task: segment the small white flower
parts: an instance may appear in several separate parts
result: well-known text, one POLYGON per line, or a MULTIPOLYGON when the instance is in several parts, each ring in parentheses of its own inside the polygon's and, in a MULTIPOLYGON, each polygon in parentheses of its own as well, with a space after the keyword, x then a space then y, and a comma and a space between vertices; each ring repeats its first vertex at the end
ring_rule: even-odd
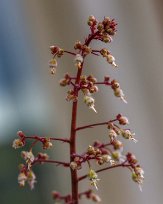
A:
POLYGON ((133 174, 132 172, 132 176, 133 182, 134 180, 137 184, 138 183, 140 191, 142 191, 142 187, 144 179, 144 170, 140 167, 136 167, 134 170, 133 174))
POLYGON ((134 138, 135 133, 131 133, 131 131, 129 130, 122 130, 121 132, 122 136, 126 139, 133 140, 135 143, 139 141, 134 138))
POLYGON ((24 146, 24 142, 20 139, 15 139, 13 142, 12 147, 16 149, 19 148, 23 147, 24 146))
POLYGON ((20 187, 24 187, 25 185, 26 180, 27 182, 27 177, 24 173, 20 173, 18 176, 18 182, 20 186, 20 187))
POLYGON ((107 59, 108 63, 114 66, 115 67, 117 67, 117 64, 116 66, 114 55, 113 57, 110 53, 108 56, 107 54, 107 59))
POLYGON ((27 166, 28 164, 28 169, 32 168, 31 167, 31 165, 35 158, 32 152, 33 151, 26 152, 28 151, 23 151, 21 152, 21 156, 22 156, 25 161, 26 159, 27 166))
POLYGON ((91 109, 95 112, 97 113, 97 112, 94 106, 95 101, 93 97, 86 95, 84 97, 84 103, 91 109))
POLYGON ((102 160, 107 163, 110 162, 111 158, 111 156, 107 154, 106 155, 102 155, 102 160))
POLYGON ((92 200, 93 201, 98 203, 102 201, 100 197, 96 194, 95 193, 91 193, 90 197, 92 200))
POLYGON ((75 66, 79 68, 81 68, 81 65, 83 61, 83 57, 79 54, 76 54, 75 59, 74 57, 75 66))
POLYGON ((111 140, 112 141, 116 139, 117 135, 117 134, 113 129, 109 129, 109 136, 111 140))
POLYGON ((128 103, 127 102, 124 97, 125 96, 122 90, 123 89, 118 88, 114 90, 114 95, 118 97, 120 97, 120 98, 124 103, 128 103))
POLYGON ((92 184, 98 191, 97 182, 101 179, 98 179, 98 176, 96 172, 92 169, 90 169, 88 175, 89 178, 91 182, 91 186, 92 184))
POLYGON ((54 58, 50 60, 49 63, 49 67, 52 68, 56 68, 57 67, 57 63, 56 58, 55 60, 54 58))
POLYGON ((116 162, 121 163, 125 161, 126 159, 127 158, 123 155, 122 154, 123 149, 119 149, 121 150, 117 150, 113 152, 112 153, 112 159, 116 162))
POLYGON ((31 189, 31 191, 34 187, 35 182, 36 184, 36 177, 33 171, 29 171, 27 174, 27 180, 29 185, 31 189))
POLYGON ((70 163, 70 167, 73 171, 74 170, 78 169, 78 164, 76 162, 72 162, 70 163))

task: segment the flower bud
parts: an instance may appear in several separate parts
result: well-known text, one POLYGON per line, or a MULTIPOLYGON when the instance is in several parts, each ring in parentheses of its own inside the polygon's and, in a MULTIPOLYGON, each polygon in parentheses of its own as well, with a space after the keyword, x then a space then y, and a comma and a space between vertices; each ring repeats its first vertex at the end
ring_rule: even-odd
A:
POLYGON ((89 146, 87 150, 87 153, 91 155, 96 155, 96 151, 94 147, 90 145, 89 146))
POLYGON ((112 143, 113 146, 115 150, 119 150, 123 147, 123 143, 121 141, 117 140, 113 140, 112 143))
POLYGON ((76 54, 75 58, 74 59, 75 65, 77 68, 81 68, 81 65, 83 61, 83 57, 79 54, 76 54))
POLYGON ((70 81, 64 78, 59 81, 60 86, 65 87, 67 85, 68 85, 69 82, 70 81))
POLYGON ((122 133, 121 131, 122 136, 126 139, 133 140, 136 144, 137 141, 134 137, 135 133, 131 133, 131 131, 129 130, 122 130, 122 133))
POLYGON ((114 94, 116 97, 120 97, 123 102, 126 103, 127 103, 127 102, 124 97, 124 93, 123 93, 122 89, 118 88, 114 90, 114 94))
POLYGON ((24 138, 25 136, 26 135, 22 132, 24 131, 18 131, 17 134, 19 137, 24 138))
POLYGON ((112 141, 116 139, 117 135, 117 134, 113 129, 109 129, 109 136, 111 140, 112 141))
POLYGON ((114 66, 114 67, 118 67, 117 66, 115 63, 115 59, 110 53, 107 57, 107 59, 108 63, 114 66))
POLYGON ((54 55, 59 51, 59 47, 52 45, 51 47, 50 45, 51 54, 54 55))
POLYGON ((77 170, 78 168, 78 164, 75 162, 71 162, 70 164, 70 168, 73 170, 77 170))
POLYGON ((61 57, 64 53, 64 50, 60 48, 59 49, 57 53, 57 57, 61 57))
POLYGON ((113 90, 115 90, 119 88, 120 88, 120 84, 115 80, 112 80, 111 82, 111 86, 113 90))
POLYGON ((57 67, 57 63, 56 58, 55 60, 54 58, 50 60, 49 63, 49 67, 52 68, 56 68, 57 67))
POLYGON ((81 50, 82 49, 82 45, 80 41, 77 41, 74 46, 74 49, 77 49, 81 50))
POLYGON ((104 48, 100 50, 100 52, 103 57, 107 57, 110 53, 109 52, 106 48, 104 48))
POLYGON ((103 155, 102 156, 102 160, 107 163, 110 162, 111 158, 111 156, 107 154, 103 155))
POLYGON ((23 172, 19 174, 18 177, 18 182, 20 186, 20 187, 24 187, 25 185, 26 180, 27 182, 27 175, 26 177, 25 172, 24 174, 23 172))
POLYGON ((16 149, 19 148, 23 147, 25 144, 21 139, 15 139, 13 142, 12 147, 16 149))
POLYGON ((95 17, 92 15, 90 17, 89 15, 88 21, 89 22, 87 22, 89 26, 91 26, 96 25, 97 21, 95 17))
POLYGON ((120 125, 124 125, 129 124, 128 118, 119 114, 118 116, 117 114, 117 120, 118 120, 120 125))
POLYGON ((91 193, 90 197, 92 200, 93 201, 98 203, 102 201, 101 199, 97 194, 91 193))
POLYGON ((136 155, 134 155, 130 153, 129 152, 126 156, 128 161, 130 164, 134 164, 134 166, 137 162, 137 160, 135 156, 136 155))
POLYGON ((102 36, 102 41, 106 43, 108 43, 109 41, 109 44, 112 40, 110 36, 106 34, 102 36))
POLYGON ((53 145, 50 140, 50 138, 45 138, 45 140, 44 138, 42 142, 43 146, 43 149, 50 149, 53 145))
POLYGON ((97 29, 100 31, 102 31, 104 28, 103 24, 100 22, 99 22, 97 26, 97 29))
POLYGON ((84 102, 89 108, 93 110, 97 113, 96 109, 94 107, 95 100, 90 96, 85 95, 84 98, 84 102))

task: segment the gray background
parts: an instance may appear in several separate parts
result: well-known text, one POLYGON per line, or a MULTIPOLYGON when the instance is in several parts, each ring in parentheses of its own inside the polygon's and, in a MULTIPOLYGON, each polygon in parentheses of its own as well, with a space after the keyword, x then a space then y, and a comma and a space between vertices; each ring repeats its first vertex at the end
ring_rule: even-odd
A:
MULTIPOLYGON (((100 92, 95 95, 97 115, 87 109, 83 103, 79 104, 78 124, 83 125, 92 122, 105 121, 113 118, 119 113, 126 115, 130 121, 130 127, 134 131, 139 142, 135 144, 131 142, 125 142, 125 151, 133 151, 145 170, 145 180, 142 194, 136 184, 131 181, 130 174, 127 170, 118 169, 100 174, 99 195, 103 198, 103 203, 120 204, 139 203, 158 204, 162 203, 162 193, 163 185, 162 178, 163 166, 162 162, 163 146, 163 139, 162 135, 163 129, 162 121, 163 113, 163 97, 162 90, 163 82, 162 59, 163 47, 162 38, 163 34, 162 15, 163 2, 158 0, 81 0, 27 0, 0 0, 0 7, 0 123, 0 159, 1 163, 0 174, 0 203, 5 204, 11 203, 16 204, 17 202, 47 204, 53 203, 50 193, 53 189, 58 190, 65 194, 69 192, 70 188, 69 176, 65 170, 47 165, 35 167, 38 182, 34 191, 31 192, 28 188, 20 189, 17 184, 17 166, 20 162, 19 151, 12 150, 11 144, 16 135, 17 130, 21 129, 28 134, 34 134, 52 136, 61 136, 65 137, 69 135, 71 110, 71 104, 64 101, 66 89, 59 87, 58 82, 65 72, 75 73, 75 69, 72 63, 72 58, 68 56, 63 57, 60 61, 56 78, 49 75, 48 62, 51 56, 49 50, 49 45, 56 44, 71 51, 75 41, 84 39, 88 32, 87 17, 93 13, 99 20, 106 16, 114 17, 118 23, 118 31, 112 44, 108 45, 119 66, 117 70, 113 69, 101 58, 91 57, 86 63, 87 69, 86 74, 93 73, 97 77, 102 79, 103 75, 109 75, 119 81, 128 101, 127 106, 113 96, 112 91, 105 87, 100 87, 100 92)), ((80 153, 96 138, 106 140, 108 131, 104 128, 95 128, 88 131, 81 131, 78 137, 78 148, 80 153)), ((50 151, 51 157, 66 160, 68 149, 60 144, 55 144, 54 150, 50 151)), ((89 185, 88 181, 81 182, 80 191, 86 189, 89 185)), ((101 43, 97 46, 108 46, 101 43)), ((79 203, 86 203, 86 200, 79 203)))

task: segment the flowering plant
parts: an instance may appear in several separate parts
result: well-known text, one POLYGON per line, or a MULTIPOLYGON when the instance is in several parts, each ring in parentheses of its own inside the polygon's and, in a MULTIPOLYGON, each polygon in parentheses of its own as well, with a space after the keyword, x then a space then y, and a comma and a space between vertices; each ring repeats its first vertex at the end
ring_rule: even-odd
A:
POLYGON ((51 163, 62 166, 70 170, 71 176, 71 193, 67 195, 62 195, 55 190, 52 194, 54 200, 58 202, 62 201, 67 204, 78 204, 80 199, 85 196, 87 198, 95 202, 100 202, 101 198, 93 192, 92 188, 89 189, 83 192, 78 192, 78 186, 83 179, 90 179, 90 185, 97 190, 99 181, 98 173, 107 170, 120 167, 123 167, 130 170, 132 179, 138 184, 141 191, 144 178, 144 171, 140 166, 135 156, 129 152, 125 154, 123 152, 123 143, 118 139, 122 137, 125 139, 132 141, 137 142, 131 130, 125 127, 129 122, 127 118, 121 114, 119 114, 113 119, 108 120, 104 122, 90 124, 77 127, 77 118, 78 98, 80 91, 83 97, 83 101, 86 105, 90 109, 97 113, 95 106, 95 100, 93 96, 98 90, 98 86, 102 85, 109 86, 113 91, 115 96, 119 98, 126 103, 123 92, 118 81, 107 76, 101 81, 95 78, 92 74, 88 76, 84 75, 83 72, 85 68, 84 63, 86 58, 90 55, 94 55, 97 57, 102 56, 115 69, 117 66, 115 59, 109 50, 105 48, 99 49, 93 49, 90 45, 93 40, 100 41, 107 43, 112 43, 112 38, 116 33, 116 24, 115 20, 108 17, 106 17, 100 22, 93 16, 89 16, 88 23, 90 29, 90 33, 86 38, 84 42, 77 41, 74 46, 74 52, 65 50, 56 46, 50 46, 51 53, 53 57, 49 62, 50 71, 52 75, 56 75, 57 66, 57 62, 56 58, 61 58, 64 54, 68 54, 73 57, 74 63, 77 71, 76 76, 71 76, 70 74, 66 73, 63 79, 60 80, 60 86, 65 87, 65 86, 70 87, 67 93, 66 100, 72 102, 72 112, 70 136, 69 138, 48 137, 28 136, 22 131, 17 131, 18 139, 13 140, 13 146, 15 149, 20 148, 25 146, 28 139, 33 140, 31 147, 28 151, 22 151, 21 155, 25 162, 24 164, 20 164, 20 172, 18 176, 18 182, 20 186, 24 186, 27 181, 31 189, 33 189, 36 182, 36 177, 32 169, 35 164, 51 163), (78 131, 89 128, 95 127, 98 126, 105 126, 108 130, 108 142, 106 143, 99 141, 95 141, 82 153, 77 153, 76 138, 78 131), (69 156, 70 160, 66 162, 49 159, 49 156, 45 153, 39 153, 35 156, 32 150, 37 143, 40 142, 44 151, 53 147, 53 141, 60 141, 68 144, 70 148, 69 156), (88 165, 88 172, 84 175, 78 177, 78 172, 84 165, 88 165), (92 164, 93 160, 100 168, 97 170, 93 169, 92 164))

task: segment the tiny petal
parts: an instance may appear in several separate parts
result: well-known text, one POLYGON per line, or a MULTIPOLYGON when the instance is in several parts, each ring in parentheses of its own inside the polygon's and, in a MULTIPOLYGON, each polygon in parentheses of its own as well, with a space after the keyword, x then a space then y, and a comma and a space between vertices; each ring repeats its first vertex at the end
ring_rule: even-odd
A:
POLYGON ((20 173, 18 176, 18 182, 20 186, 20 187, 24 187, 25 185, 26 179, 27 181, 27 177, 24 173, 20 173))
POLYGON ((24 146, 24 142, 20 139, 15 139, 13 142, 12 147, 16 149, 19 148, 23 147, 24 146))
POLYGON ((57 63, 56 58, 55 60, 54 58, 50 60, 49 63, 49 67, 52 68, 56 68, 57 67, 57 63))

